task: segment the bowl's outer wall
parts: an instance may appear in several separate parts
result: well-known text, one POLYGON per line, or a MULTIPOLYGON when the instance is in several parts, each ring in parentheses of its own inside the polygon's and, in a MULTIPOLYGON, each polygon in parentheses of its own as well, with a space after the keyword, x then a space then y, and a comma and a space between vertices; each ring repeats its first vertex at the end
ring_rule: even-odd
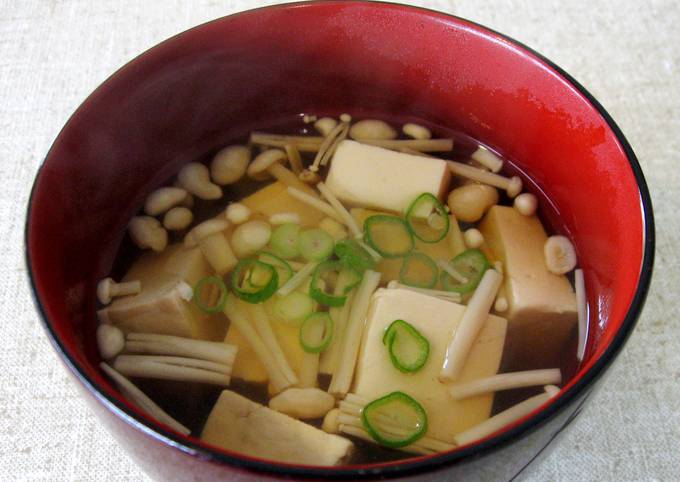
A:
MULTIPOLYGON (((386 4, 330 2, 261 9, 221 19, 168 40, 120 70, 91 96, 73 116, 52 147, 34 187, 27 234, 31 273, 38 300, 51 331, 73 365, 114 398, 113 386, 99 373, 93 339, 96 281, 108 273, 128 219, 139 209, 145 194, 168 179, 181 165, 223 145, 227 140, 265 122, 303 112, 378 112, 423 119, 458 129, 498 149, 532 177, 558 209, 563 228, 574 240, 585 272, 591 310, 591 343, 587 367, 592 365, 611 342, 630 307, 639 280, 644 240, 644 226, 637 183, 624 150, 606 121, 577 89, 531 53, 495 34, 461 20, 408 7, 386 4)), ((172 450, 160 458, 191 460, 172 450)), ((126 436, 151 441, 135 431, 126 436)), ((154 451, 168 452, 168 448, 150 444, 154 451)), ((554 418, 547 438, 557 431, 554 418)))

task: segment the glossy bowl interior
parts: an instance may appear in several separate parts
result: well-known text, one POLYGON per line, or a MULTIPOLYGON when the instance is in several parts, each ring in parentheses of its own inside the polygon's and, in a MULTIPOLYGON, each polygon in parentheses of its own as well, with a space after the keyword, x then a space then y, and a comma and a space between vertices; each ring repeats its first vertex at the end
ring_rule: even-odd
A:
POLYGON ((547 211, 559 216, 559 224, 574 241, 586 279, 590 309, 590 339, 585 363, 551 406, 481 444, 451 453, 372 468, 386 474, 408 467, 416 470, 485 451, 517 438, 559 413, 562 406, 587 389, 609 364, 633 328, 648 286, 653 254, 653 231, 650 198, 634 154, 613 121, 592 97, 570 77, 537 54, 499 34, 458 18, 405 6, 356 2, 324 2, 264 8, 216 20, 166 41, 126 65, 103 84, 78 109, 55 141, 35 182, 27 222, 27 255, 35 296, 49 334, 62 358, 92 394, 119 417, 165 444, 214 461, 270 471, 310 475, 357 474, 352 467, 338 472, 287 466, 214 450, 194 438, 185 438, 151 420, 127 403, 99 370, 94 342, 96 281, 108 274, 128 220, 140 207, 146 194, 172 176, 185 163, 201 157, 254 127, 305 112, 349 112, 357 116, 367 112, 427 121, 462 131, 496 149, 532 178, 550 201, 547 211))

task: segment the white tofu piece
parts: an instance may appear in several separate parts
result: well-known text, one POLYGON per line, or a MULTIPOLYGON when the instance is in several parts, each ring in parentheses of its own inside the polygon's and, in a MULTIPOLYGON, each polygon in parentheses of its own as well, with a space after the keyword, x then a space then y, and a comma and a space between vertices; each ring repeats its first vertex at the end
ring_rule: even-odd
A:
MULTIPOLYGON (((428 436, 451 443, 455 435, 489 418, 493 401, 493 394, 485 394, 458 401, 453 400, 446 385, 438 380, 447 347, 465 310, 464 306, 408 290, 398 289, 379 289, 374 296, 368 316, 357 367, 353 392, 371 400, 378 398, 394 391, 401 391, 413 397, 423 406, 428 416, 428 436), (388 326, 397 319, 402 319, 417 329, 430 342, 430 352, 427 362, 417 373, 402 373, 393 366, 387 349, 381 340, 388 326)), ((506 320, 494 315, 490 315, 473 346, 458 381, 462 382, 496 374, 500 364, 506 334, 506 320)))
POLYGON ((344 140, 338 146, 334 154, 326 183, 329 189, 342 201, 350 206, 370 208, 403 213, 418 195, 428 192, 436 196, 441 200, 449 184, 450 172, 444 160, 396 152, 379 147, 362 144, 354 141, 344 140))
POLYGON ((484 236, 485 242, 495 258, 503 262, 504 270, 504 286, 508 302, 508 310, 503 313, 509 321, 509 360, 515 360, 518 368, 526 366, 535 368, 552 366, 559 361, 559 356, 565 345, 577 320, 577 308, 574 290, 566 277, 549 272, 544 261, 544 245, 547 239, 546 232, 537 216, 526 217, 510 206, 493 206, 478 226, 484 236))
POLYGON ((183 281, 193 287, 198 280, 214 273, 198 248, 186 249, 178 244, 167 247, 162 253, 145 252, 132 266, 122 281, 139 280, 143 289, 139 294, 115 299, 109 306, 98 311, 98 317, 102 322, 111 323, 126 332, 154 333, 218 341, 223 339, 227 320, 220 314, 209 316, 200 311, 192 302, 184 301, 176 285, 183 281))
POLYGON ((352 442, 340 436, 327 433, 308 424, 299 421, 254 402, 229 390, 224 390, 209 415, 201 436, 203 441, 221 448, 252 456, 288 463, 321 466, 330 466, 342 464, 354 448, 352 442))

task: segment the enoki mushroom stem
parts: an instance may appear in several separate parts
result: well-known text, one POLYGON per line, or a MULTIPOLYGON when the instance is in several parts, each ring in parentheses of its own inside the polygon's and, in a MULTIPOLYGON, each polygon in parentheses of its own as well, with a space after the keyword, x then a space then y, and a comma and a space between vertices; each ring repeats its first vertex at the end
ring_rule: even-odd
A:
POLYGON ((286 145, 294 145, 299 151, 306 152, 317 152, 324 140, 324 137, 318 136, 295 136, 281 135, 258 132, 252 132, 250 136, 250 143, 270 147, 274 147, 285 148, 286 145))
POLYGON ((477 336, 486 322, 489 312, 501 283, 502 279, 501 275, 493 269, 487 269, 484 274, 478 286, 470 299, 451 341, 447 349, 440 377, 440 381, 455 381, 463 368, 469 352, 477 336))
POLYGON ((272 329, 268 315, 261 304, 248 304, 247 307, 250 313, 250 318, 262 340, 265 345, 272 354, 277 363, 284 375, 291 385, 298 384, 298 378, 288 362, 282 349, 272 329))
POLYGON ((460 283, 468 283, 469 280, 455 269, 449 262, 443 259, 438 259, 436 262, 439 267, 448 274, 455 280, 460 283))
POLYGON ((292 171, 281 165, 281 164, 276 163, 269 167, 268 172, 279 181, 287 186, 297 189, 315 197, 317 193, 307 184, 300 180, 298 176, 292 171))
MULTIPOLYGON (((333 327, 334 331, 332 341, 329 347, 321 356, 320 368, 325 373, 332 374, 336 372, 341 349, 341 345, 354 297, 354 291, 348 293, 345 303, 342 307, 330 307, 329 313, 333 322, 333 327)), ((344 293, 348 280, 351 276, 346 268, 340 271, 337 282, 334 288, 334 295, 338 296, 344 293)))
POLYGON ((100 367, 116 384, 125 397, 136 404, 140 408, 149 415, 155 418, 160 422, 170 427, 176 431, 184 435, 188 435, 190 430, 170 416, 129 380, 107 364, 102 362, 100 367))
POLYGON ((278 289, 277 294, 279 296, 286 296, 303 284, 315 269, 318 263, 314 261, 310 261, 298 270, 296 274, 291 277, 285 284, 278 289))
POLYGON ((321 144, 319 149, 312 164, 309 168, 310 171, 315 172, 319 171, 319 166, 325 166, 334 152, 339 142, 346 138, 349 128, 349 124, 345 122, 341 122, 326 136, 321 144))
POLYGON ((230 381, 232 366, 198 359, 183 357, 161 356, 129 355, 119 355, 114 362, 114 368, 124 375, 134 377, 204 383, 225 386, 229 385, 230 381))
POLYGON ((545 392, 523 401, 506 410, 455 436, 455 440, 457 444, 462 445, 468 444, 492 434, 507 425, 512 423, 529 414, 540 407, 549 400, 556 395, 559 390, 555 391, 556 387, 552 387, 546 386, 545 392))
POLYGON ((308 194, 307 193, 293 187, 288 187, 287 189, 289 194, 296 199, 323 213, 339 222, 344 223, 343 219, 338 214, 334 208, 329 204, 320 200, 316 197, 308 194))
POLYGON ((363 241, 364 234, 363 232, 356 236, 355 239, 356 243, 360 245, 366 252, 368 252, 375 262, 379 262, 383 259, 382 255, 370 246, 363 241))
POLYGON ((523 186, 521 179, 517 176, 509 178, 462 163, 453 161, 447 161, 449 168, 452 173, 481 183, 490 185, 506 191, 509 197, 513 198, 521 192, 523 186))
POLYGON ((380 281, 380 273, 367 270, 358 288, 353 302, 342 342, 342 347, 337 370, 333 375, 328 391, 336 396, 346 394, 349 390, 356 366, 362 333, 371 298, 380 281))
POLYGON ((561 373, 559 368, 552 369, 544 369, 514 372, 501 374, 469 381, 462 383, 458 383, 449 385, 449 391, 454 400, 460 400, 477 395, 504 390, 526 387, 552 384, 555 385, 561 383, 561 373))
POLYGON ((503 161, 497 156, 492 152, 485 148, 480 145, 477 150, 471 155, 471 159, 477 162, 491 171, 495 173, 499 172, 503 166, 503 161))
POLYGON ((293 144, 287 144, 283 146, 291 166, 291 168, 296 175, 300 174, 304 168, 302 163, 302 159, 299 151, 297 147, 293 144))
POLYGON ((218 363, 229 366, 233 364, 238 350, 237 346, 224 343, 198 340, 167 335, 140 333, 128 333, 125 348, 127 353, 162 355, 188 357, 218 363))
POLYGON ((276 359, 255 330, 241 307, 241 303, 233 299, 227 302, 224 308, 224 313, 234 325, 238 331, 246 340, 264 367, 268 375, 273 391, 276 393, 280 392, 293 385, 284 374, 283 370, 278 364, 276 359))
POLYGON ((355 237, 361 237, 362 233, 354 219, 346 208, 342 204, 332 191, 322 182, 318 182, 317 188, 323 196, 330 204, 334 208, 338 215, 347 226, 355 237))

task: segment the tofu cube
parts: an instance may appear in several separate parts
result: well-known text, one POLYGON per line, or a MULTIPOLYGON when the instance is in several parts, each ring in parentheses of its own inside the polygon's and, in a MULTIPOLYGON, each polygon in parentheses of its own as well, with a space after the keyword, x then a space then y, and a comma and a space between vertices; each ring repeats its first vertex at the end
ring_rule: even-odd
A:
POLYGON ((192 303, 182 299, 176 287, 178 283, 183 281, 193 287, 199 279, 214 274, 198 248, 187 249, 179 244, 167 247, 162 253, 146 252, 132 266, 122 281, 140 280, 142 289, 139 294, 115 299, 108 307, 99 310, 98 315, 103 322, 111 323, 126 332, 154 333, 210 340, 222 340, 226 329, 226 319, 220 314, 210 316, 203 313, 192 303))
POLYGON ((552 366, 556 364, 577 320, 577 310, 574 290, 566 277, 549 272, 544 261, 544 245, 548 237, 537 216, 526 217, 510 206, 493 206, 478 226, 495 258, 504 263, 504 286, 508 302, 508 310, 504 313, 509 323, 508 359, 514 360, 514 368, 552 366))
POLYGON ((247 455, 287 463, 321 466, 332 466, 340 464, 347 459, 353 448, 353 444, 348 440, 337 435, 329 434, 317 428, 265 407, 229 390, 224 390, 209 415, 201 436, 202 440, 217 447, 247 455))
MULTIPOLYGON (((493 401, 493 394, 485 394, 457 401, 450 396, 447 386, 437 379, 441 371, 446 351, 465 309, 464 306, 408 290, 398 289, 380 289, 374 295, 367 319, 356 371, 353 392, 371 400, 395 391, 401 391, 413 397, 423 406, 428 416, 428 436, 451 443, 455 435, 489 418, 493 401), (430 343, 430 352, 426 364, 416 373, 403 373, 394 367, 382 339, 387 327, 398 318, 406 321, 419 331, 430 343)), ((494 315, 490 315, 473 346, 459 379, 462 382, 496 374, 500 365, 506 333, 506 320, 494 315)))
POLYGON ((338 146, 334 154, 326 183, 329 189, 342 201, 350 206, 370 208, 398 213, 403 213, 420 194, 428 192, 436 196, 441 200, 448 187, 450 179, 450 172, 444 160, 396 152, 379 147, 362 144, 354 141, 344 140, 338 146))
MULTIPOLYGON (((415 250, 427 255, 435 261, 440 258, 448 261, 461 252, 465 250, 462 234, 455 216, 450 215, 450 226, 449 231, 446 237, 437 243, 427 243, 415 238, 415 250)), ((385 284, 392 280, 399 280, 399 273, 403 263, 403 258, 391 259, 384 258, 377 265, 376 270, 382 273, 381 281, 385 284)), ((353 208, 349 211, 361 228, 363 226, 365 219, 371 216, 379 214, 387 214, 383 211, 378 211, 359 208, 353 208)), ((414 273, 418 273, 417 269, 414 273)))

